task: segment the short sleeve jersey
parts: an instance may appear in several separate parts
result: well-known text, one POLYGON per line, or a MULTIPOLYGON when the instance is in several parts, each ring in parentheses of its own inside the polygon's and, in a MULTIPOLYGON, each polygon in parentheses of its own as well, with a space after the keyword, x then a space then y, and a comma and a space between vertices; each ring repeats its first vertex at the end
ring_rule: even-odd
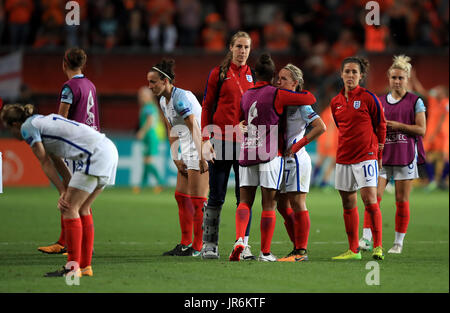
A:
MULTIPOLYGON (((168 103, 166 97, 161 97, 160 102, 160 106, 166 118, 172 127, 181 126, 186 125, 184 119, 190 115, 194 115, 196 122, 200 128, 201 122, 201 106, 199 102, 193 93, 189 91, 181 89, 182 88, 173 87, 172 94, 168 103)), ((179 136, 184 136, 188 130, 185 128, 179 128, 179 136)))

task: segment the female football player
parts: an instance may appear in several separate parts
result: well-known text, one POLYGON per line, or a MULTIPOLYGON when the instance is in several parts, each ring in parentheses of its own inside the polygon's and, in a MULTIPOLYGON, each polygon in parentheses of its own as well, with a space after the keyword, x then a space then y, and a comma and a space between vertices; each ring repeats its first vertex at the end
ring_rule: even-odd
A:
MULTIPOLYGON (((241 116, 245 122, 246 133, 242 146, 239 159, 240 202, 236 212, 236 241, 229 257, 230 261, 240 261, 240 255, 245 247, 243 240, 257 188, 261 186, 262 202, 262 213, 260 226, 261 234, 261 249, 258 261, 276 261, 277 259, 271 252, 271 243, 275 225, 275 211, 276 203, 275 198, 277 190, 279 190, 283 173, 283 159, 278 148, 278 124, 285 107, 291 105, 311 105, 315 103, 315 97, 307 91, 296 93, 277 88, 271 85, 275 72, 275 66, 269 54, 264 53, 259 58, 255 68, 257 81, 255 86, 244 93, 241 102, 241 116)), ((299 143, 291 146, 288 153, 292 154, 297 152, 309 142, 305 136, 299 143)))
POLYGON ((165 117, 165 121, 169 134, 169 138, 173 160, 178 170, 175 196, 178 206, 181 231, 181 241, 175 248, 164 253, 164 255, 192 256, 199 256, 202 246, 202 236, 203 208, 208 192, 208 163, 201 158, 201 134, 200 130, 201 106, 195 96, 189 91, 174 86, 175 75, 174 70, 175 61, 165 59, 151 68, 147 74, 148 85, 155 96, 160 97, 160 105, 165 117), (177 153, 180 147, 181 154, 177 153))
POLYGON ((30 104, 23 106, 19 104, 9 104, 3 109, 0 117, 7 129, 18 139, 26 141, 39 161, 44 172, 57 189, 60 195, 58 202, 58 207, 61 211, 66 232, 65 236, 68 255, 66 266, 54 272, 49 272, 44 276, 51 277, 63 276, 73 271, 78 275, 93 276, 91 263, 93 244, 93 230, 91 234, 92 238, 87 241, 83 233, 85 229, 85 219, 91 216, 91 206, 97 196, 101 193, 105 186, 114 184, 118 159, 118 153, 114 144, 105 135, 82 123, 67 119, 58 114, 42 115, 34 114, 34 107, 30 104), (76 168, 72 176, 62 158, 76 162, 76 168))
MULTIPOLYGON (((392 177, 395 182, 395 197, 396 205, 394 246, 387 253, 402 253, 403 242, 408 226, 410 217, 409 200, 413 179, 418 178, 418 164, 425 163, 425 158, 422 140, 426 130, 425 105, 421 98, 408 91, 408 84, 412 67, 409 57, 401 55, 393 57, 393 63, 387 72, 390 89, 389 93, 380 98, 384 109, 387 125, 386 141, 383 152, 383 167, 380 172, 378 184, 378 202, 380 202, 387 184, 392 177)), ((359 247, 366 248, 371 239, 371 219, 365 214, 364 218, 363 241, 359 247)))
MULTIPOLYGON (((244 92, 254 86, 252 71, 247 62, 251 48, 251 40, 248 33, 240 31, 232 36, 229 47, 229 51, 221 65, 214 67, 209 74, 202 105, 202 118, 203 152, 209 163, 209 182, 210 192, 204 216, 204 233, 203 237, 204 245, 202 252, 202 259, 216 259, 220 257, 218 248, 220 219, 222 207, 225 201, 229 176, 232 167, 235 175, 235 188, 236 206, 240 202, 239 185, 239 164, 238 159, 241 139, 236 134, 234 127, 239 124, 240 101, 244 92), (214 132, 212 137, 208 128, 211 124, 220 129, 221 134, 214 132)), ((245 244, 245 249, 241 256, 243 260, 250 260, 255 259, 248 244, 251 221, 250 217, 244 240, 245 244)))
POLYGON ((381 160, 386 134, 386 123, 380 100, 372 93, 358 84, 368 74, 369 62, 363 58, 355 57, 350 57, 343 60, 341 67, 341 78, 345 86, 331 101, 331 106, 333 117, 339 132, 335 176, 335 187, 339 192, 344 210, 344 221, 350 249, 340 255, 332 258, 336 260, 347 259, 361 259, 358 236, 359 220, 357 205, 357 190, 359 190, 366 211, 372 222, 374 239, 373 258, 381 260, 385 258, 382 247, 382 216, 377 200, 377 190, 378 172, 382 165, 381 160))
MULTIPOLYGON (((303 261, 308 260, 307 252, 307 248, 310 226, 310 222, 309 213, 306 204, 306 196, 309 191, 311 172, 311 160, 304 146, 294 154, 284 156, 284 175, 277 203, 277 208, 284 219, 286 228, 291 239, 294 244, 294 249, 284 258, 279 259, 279 261, 303 261)), ((285 120, 286 129, 283 130, 286 137, 285 147, 288 151, 292 146, 306 138, 306 142, 310 142, 319 137, 327 128, 317 113, 315 113, 311 106, 306 105, 298 107, 291 106, 285 109, 286 113, 285 120), (308 134, 304 136, 307 125, 312 127, 308 134)), ((278 76, 277 87, 283 89, 295 92, 302 92, 304 83, 302 70, 292 64, 288 64, 280 70, 278 76)))

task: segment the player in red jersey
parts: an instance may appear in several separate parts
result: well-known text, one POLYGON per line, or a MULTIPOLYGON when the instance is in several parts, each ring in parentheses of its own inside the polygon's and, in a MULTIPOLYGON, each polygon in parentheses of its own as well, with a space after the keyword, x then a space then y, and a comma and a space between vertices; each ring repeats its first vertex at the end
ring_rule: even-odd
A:
MULTIPOLYGON (((238 134, 238 125, 240 121, 240 103, 243 93, 255 85, 251 68, 246 64, 251 48, 251 40, 249 35, 245 32, 240 31, 232 36, 229 47, 229 51, 221 65, 213 68, 209 75, 202 103, 201 125, 203 138, 202 151, 203 156, 209 161, 209 182, 210 190, 208 202, 204 209, 203 234, 203 240, 202 259, 216 259, 220 257, 218 248, 220 217, 226 194, 229 176, 232 168, 235 174, 235 186, 236 206, 240 203, 239 182, 239 165, 238 161, 240 145, 238 134)), ((241 255, 244 260, 256 259, 251 252, 248 243, 249 232, 251 221, 250 217, 244 240, 245 250, 241 255)))
POLYGON ((339 132, 336 162, 335 189, 339 190, 344 210, 344 221, 349 243, 349 250, 338 256, 331 258, 335 260, 344 259, 361 259, 358 236, 359 224, 359 218, 357 206, 357 190, 360 190, 360 194, 373 226, 372 230, 374 239, 373 258, 381 260, 385 258, 382 248, 382 221, 381 212, 377 200, 377 188, 378 172, 382 165, 381 158, 386 136, 386 121, 380 100, 375 95, 365 88, 359 86, 360 81, 367 75, 369 64, 367 60, 357 57, 350 57, 343 60, 341 67, 341 77, 345 87, 331 100, 331 106, 333 117, 339 132))

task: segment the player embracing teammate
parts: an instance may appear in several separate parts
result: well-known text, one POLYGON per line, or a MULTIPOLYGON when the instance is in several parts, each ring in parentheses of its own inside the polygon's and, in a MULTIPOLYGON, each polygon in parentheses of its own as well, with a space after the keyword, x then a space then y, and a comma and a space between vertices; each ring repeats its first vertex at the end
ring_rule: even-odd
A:
MULTIPOLYGON (((257 81, 254 87, 245 92, 241 101, 241 115, 243 122, 242 128, 245 132, 244 138, 239 159, 240 202, 236 212, 236 241, 229 257, 230 261, 240 261, 240 255, 246 246, 243 239, 255 197, 257 187, 261 186, 262 202, 262 212, 260 225, 261 235, 261 250, 258 260, 272 262, 278 259, 271 253, 271 243, 275 226, 276 195, 284 176, 284 161, 282 156, 283 144, 280 152, 279 147, 279 124, 281 115, 288 106, 310 106, 316 102, 315 98, 308 90, 297 93, 271 86, 275 73, 275 66, 269 54, 261 54, 255 67, 257 81)), ((289 155, 295 153, 308 143, 308 138, 304 137, 290 148, 289 155)))

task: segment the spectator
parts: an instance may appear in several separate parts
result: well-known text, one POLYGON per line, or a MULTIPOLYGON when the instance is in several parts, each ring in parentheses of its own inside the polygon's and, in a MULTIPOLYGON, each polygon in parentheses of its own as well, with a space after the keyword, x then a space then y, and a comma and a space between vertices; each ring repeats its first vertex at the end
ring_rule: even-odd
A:
POLYGON ((294 40, 294 46, 295 48, 300 54, 305 55, 311 55, 313 47, 312 39, 310 34, 306 32, 298 32, 300 33, 296 33, 294 40))
POLYGON ((228 33, 230 36, 235 33, 241 29, 241 22, 240 5, 238 0, 227 0, 225 4, 225 8, 224 9, 225 13, 226 28, 227 26, 228 33))
POLYGON ((57 47, 62 45, 63 32, 62 25, 58 24, 55 16, 49 15, 45 20, 39 29, 34 42, 33 46, 34 48, 51 47, 57 47))
POLYGON ((148 35, 152 50, 159 51, 161 47, 160 43, 160 39, 162 36, 162 47, 164 52, 170 52, 174 50, 176 44, 178 33, 173 21, 176 8, 171 0, 148 0, 147 3, 146 8, 149 15, 149 33, 148 35))
POLYGON ((29 33, 30 27, 30 23, 32 15, 34 9, 34 5, 32 0, 6 0, 4 9, 8 16, 8 22, 10 33, 10 39, 12 48, 15 49, 26 45, 29 33))
POLYGON ((212 13, 207 16, 205 21, 206 25, 202 32, 202 38, 203 46, 207 52, 220 52, 224 51, 226 44, 226 34, 227 34, 225 25, 222 20, 220 14, 216 13, 212 13))
POLYGON ((41 19, 41 24, 39 28, 34 42, 33 47, 37 48, 48 47, 56 47, 62 45, 63 39, 63 25, 65 20, 64 13, 64 5, 63 1, 59 0, 40 0, 40 5, 42 10, 41 19))
POLYGON ((194 46, 197 42, 199 35, 202 8, 199 0, 178 0, 177 3, 178 20, 178 24, 180 29, 180 39, 179 43, 182 47, 186 46, 190 47, 194 46))
POLYGON ((115 12, 116 8, 114 4, 107 2, 101 12, 100 20, 98 22, 97 29, 94 31, 93 40, 94 45, 102 46, 107 49, 114 47, 117 43, 118 35, 118 20, 116 19, 115 12))
POLYGON ((65 20, 64 13, 65 1, 59 0, 41 0, 42 15, 41 18, 42 22, 45 23, 49 20, 53 18, 55 24, 57 25, 61 25, 63 24, 65 20))
POLYGON ((315 21, 317 17, 312 8, 312 1, 306 1, 300 5, 295 1, 291 1, 290 5, 287 8, 287 12, 289 12, 289 18, 291 21, 295 34, 303 33, 312 34, 317 30, 315 26, 315 21))
POLYGON ((416 26, 414 34, 416 34, 415 43, 421 46, 442 46, 446 39, 444 33, 442 32, 444 24, 439 15, 436 7, 433 1, 425 1, 415 12, 418 16, 418 20, 416 26))
POLYGON ((382 25, 371 25, 365 24, 365 50, 371 52, 384 52, 386 49, 387 43, 389 36, 389 27, 382 25))
POLYGON ((137 8, 133 8, 129 13, 128 17, 127 30, 129 43, 132 47, 136 47, 141 46, 144 42, 146 38, 145 31, 143 27, 144 21, 144 15, 141 10, 137 8))
POLYGON ((388 23, 392 40, 395 45, 402 47, 410 45, 411 41, 411 38, 409 30, 410 22, 410 12, 407 6, 401 1, 396 1, 387 11, 389 19, 388 23))
POLYGON ((274 12, 273 20, 265 26, 263 31, 266 48, 271 51, 285 51, 290 49, 293 36, 293 27, 285 20, 283 11, 279 9, 274 12))
POLYGON ((261 46, 261 34, 260 29, 256 28, 253 29, 248 32, 251 39, 252 47, 252 48, 256 50, 260 48, 261 46))
POLYGON ((338 72, 341 67, 341 62, 346 58, 356 54, 359 48, 358 44, 354 39, 352 31, 349 29, 345 29, 341 31, 341 32, 337 41, 332 45, 330 50, 328 54, 328 60, 330 68, 333 72, 338 72))

